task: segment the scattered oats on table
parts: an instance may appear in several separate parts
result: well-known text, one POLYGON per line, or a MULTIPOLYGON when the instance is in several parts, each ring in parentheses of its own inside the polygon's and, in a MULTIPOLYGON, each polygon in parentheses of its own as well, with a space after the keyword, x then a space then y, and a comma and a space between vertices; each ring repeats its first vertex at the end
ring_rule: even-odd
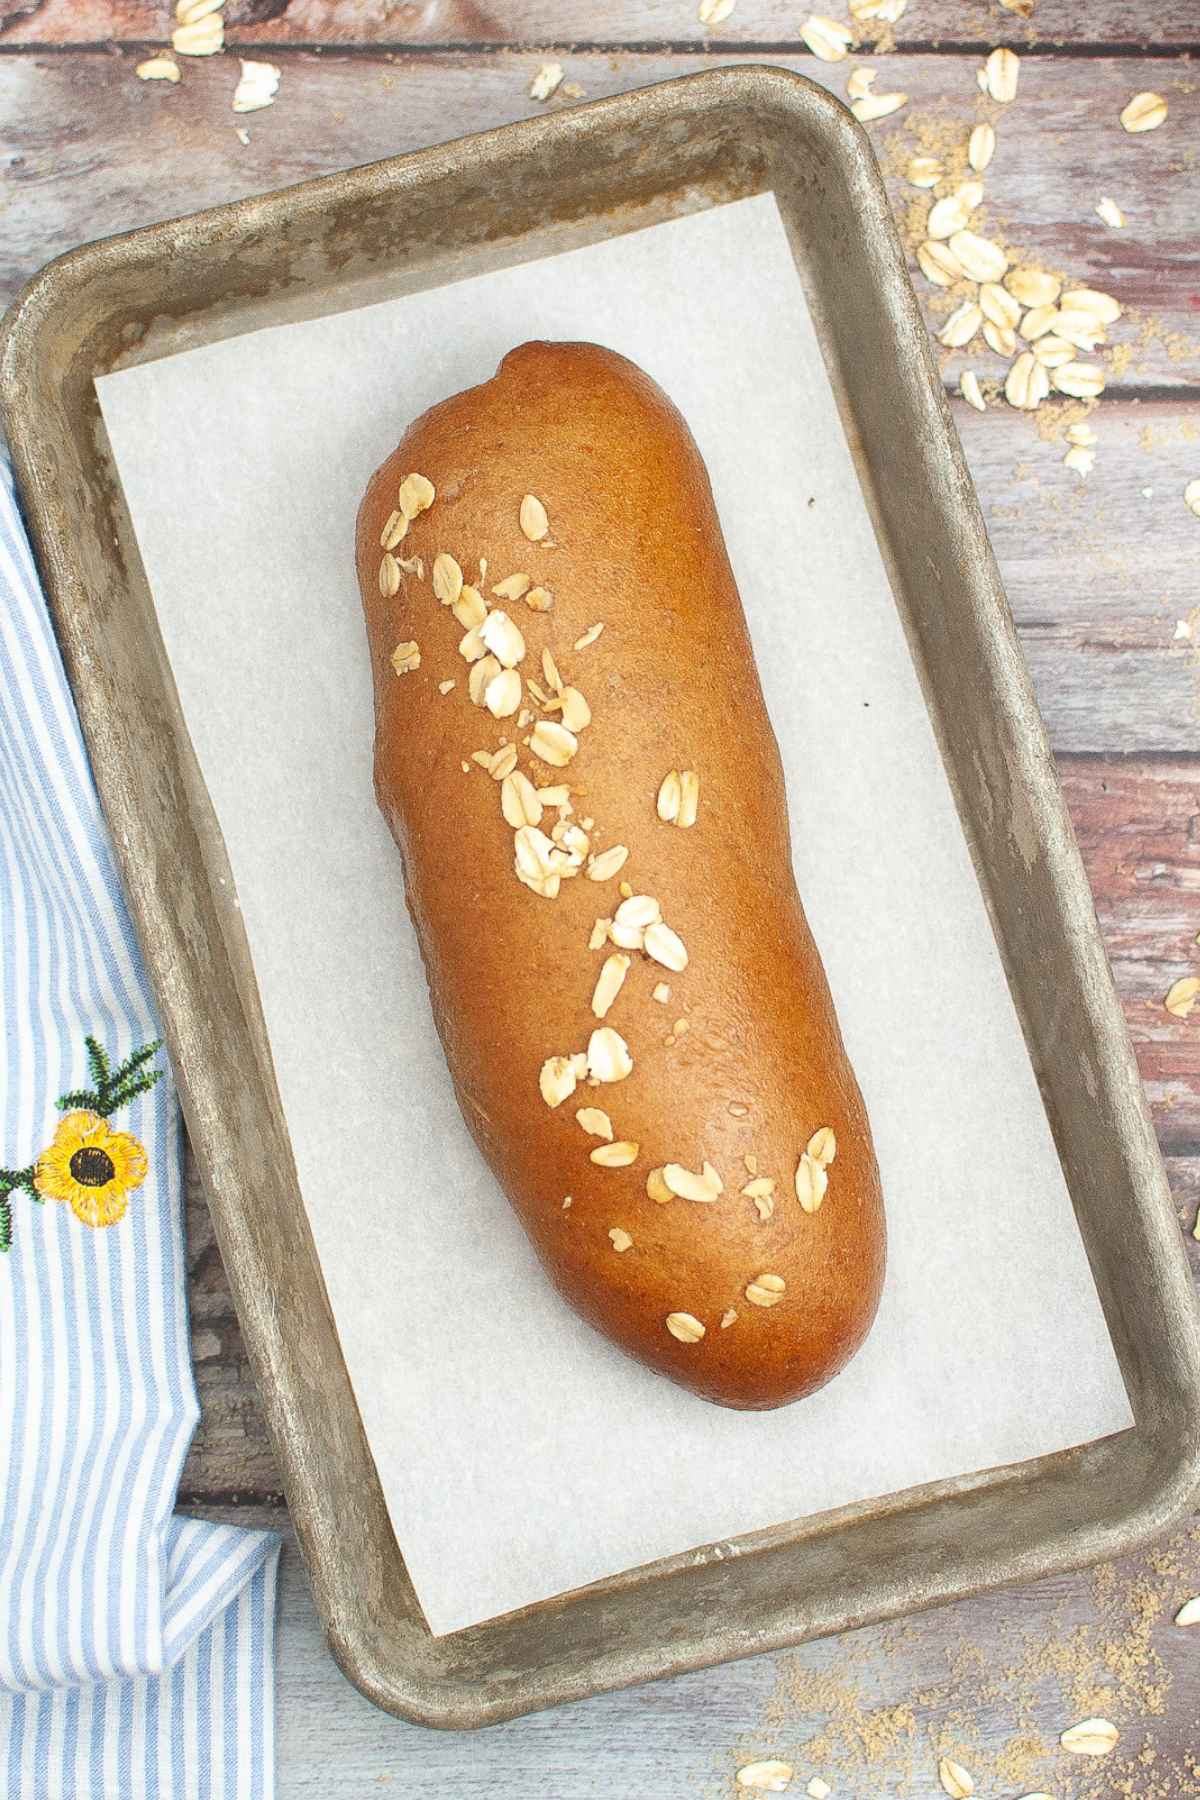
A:
POLYGON ((1046 369, 1037 360, 1031 352, 1023 352, 1011 365, 1005 380, 1004 389, 1005 397, 1009 404, 1020 410, 1034 410, 1049 394, 1049 376, 1046 369))
POLYGON ((1140 134, 1160 127, 1166 120, 1168 113, 1168 102, 1164 97, 1152 91, 1143 91, 1133 96, 1119 115, 1122 127, 1128 134, 1140 134))
POLYGON ((1022 305, 1032 308, 1053 307, 1061 292, 1062 284, 1059 278, 1045 271, 1030 267, 1018 267, 1009 271, 1005 278, 1006 287, 1022 305))
POLYGON ((1174 1016, 1185 1019, 1189 1017, 1200 995, 1200 978, 1193 976, 1179 978, 1171 987, 1165 997, 1164 1002, 1165 1009, 1174 1016))
POLYGON ((860 123, 867 124, 890 116, 907 104, 909 96, 901 91, 883 94, 869 93, 851 102, 851 111, 860 123))
POLYGON ((1018 88, 1020 68, 1020 60, 1016 53, 1004 46, 991 51, 984 64, 984 71, 987 93, 995 101, 1006 104, 1015 100, 1018 88))
POLYGON ((996 135, 993 127, 989 123, 983 122, 973 128, 968 143, 968 161, 972 169, 977 173, 982 173, 992 161, 996 143, 996 135))
POLYGON ((922 189, 933 188, 945 175, 945 165, 936 157, 919 155, 911 158, 906 166, 905 177, 910 184, 922 189))
POLYGON ((844 60, 854 42, 854 34, 849 28, 837 21, 822 15, 810 15, 800 27, 800 36, 810 51, 823 61, 836 62, 844 60))
POLYGON ((1008 289, 996 283, 983 283, 980 289, 979 303, 984 316, 996 326, 1010 332, 1018 326, 1021 316, 1020 304, 1008 289))
POLYGON ((1120 1735, 1116 1726, 1104 1717, 1087 1718, 1061 1733, 1060 1742, 1063 1748, 1072 1754, 1099 1758, 1108 1755, 1115 1747, 1120 1735))
POLYGON ((962 1765, 952 1758, 943 1756, 938 1765, 938 1780, 949 1800, 968 1800, 975 1794, 975 1785, 973 1777, 962 1765))
POLYGON ((930 239, 920 244, 916 251, 916 258, 921 271, 933 285, 949 287, 964 279, 966 272, 953 249, 946 243, 930 239))
POLYGON ((767 1759, 743 1766, 736 1772, 736 1782, 740 1788, 761 1793, 783 1793, 791 1783, 794 1772, 792 1765, 778 1759, 767 1759))
POLYGON ((537 101, 546 101, 553 95, 563 81, 564 73, 562 65, 557 62, 545 62, 536 71, 529 88, 529 97, 537 101))
POLYGON ((177 84, 181 78, 179 66, 171 57, 164 55, 157 55, 137 64, 135 72, 138 78, 143 81, 163 80, 171 84, 177 84))
POLYGON ((1070 362, 1052 370, 1051 379, 1056 390, 1074 398, 1085 399, 1098 397, 1103 391, 1105 384, 1104 370, 1097 364, 1070 362))
POLYGON ((982 334, 988 346, 999 356, 1010 357, 1016 353, 1017 345, 1015 334, 1010 327, 999 325, 990 319, 985 319, 982 329, 982 334))
POLYGON ((172 48, 180 55, 205 56, 217 54, 224 49, 224 22, 221 10, 224 0, 179 0, 176 9, 176 25, 172 35, 172 48))
POLYGON ((276 65, 263 61, 254 61, 241 59, 241 75, 232 100, 232 111, 243 114, 259 110, 272 104, 280 85, 281 71, 276 65))
POLYGON ((948 241, 948 248, 968 277, 977 282, 1000 282, 1008 270, 1008 259, 1004 251, 992 240, 966 229, 953 232, 948 241))
POLYGON ((893 24, 898 23, 906 11, 908 0, 850 0, 849 9, 851 16, 856 22, 865 23, 878 22, 884 24, 893 24))
POLYGON ((1051 332, 1059 316, 1057 307, 1052 305, 1034 305, 1029 308, 1020 324, 1020 334, 1028 342, 1033 342, 1051 332))
POLYGON ((953 193, 936 200, 930 210, 926 223, 927 236, 933 240, 947 240, 955 233, 965 230, 969 223, 971 216, 983 197, 982 185, 978 183, 964 183, 953 193))
POLYGON ((978 332, 983 322, 983 314, 978 304, 969 301, 961 304, 946 320, 939 335, 940 341, 949 348, 964 348, 978 332))

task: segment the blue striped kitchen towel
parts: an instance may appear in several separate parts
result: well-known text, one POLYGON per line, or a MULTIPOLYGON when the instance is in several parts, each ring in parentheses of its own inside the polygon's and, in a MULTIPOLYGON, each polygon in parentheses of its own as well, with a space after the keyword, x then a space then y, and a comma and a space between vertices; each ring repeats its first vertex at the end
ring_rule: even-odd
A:
POLYGON ((0 457, 0 1314, 0 1793, 4 1800, 266 1800, 273 1790, 273 1649, 277 1535, 172 1516, 179 1474, 198 1415, 187 1336, 180 1118, 148 988, 68 687, 17 508, 9 468, 0 457))

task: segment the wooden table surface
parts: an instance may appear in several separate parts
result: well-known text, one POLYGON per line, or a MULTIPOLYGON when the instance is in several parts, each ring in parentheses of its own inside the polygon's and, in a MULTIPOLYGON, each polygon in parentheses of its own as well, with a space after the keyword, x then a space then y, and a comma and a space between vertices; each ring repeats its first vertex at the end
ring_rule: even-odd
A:
MULTIPOLYGON (((1123 301, 1104 399, 1090 417, 1100 437, 1095 471, 1085 482, 1062 464, 1063 439, 998 401, 982 414, 954 405, 1055 749, 1189 1246, 1200 1197, 1200 1016, 1173 1018, 1161 1002, 1175 978, 1200 971, 1200 642, 1175 633, 1200 601, 1200 524, 1181 497, 1200 472, 1200 7, 1195 0, 1023 0, 1028 19, 992 0, 913 0, 881 46, 834 66, 807 54, 797 0, 744 0, 708 40, 690 0, 399 0, 229 0, 228 44, 283 71, 276 104, 242 119, 231 113, 235 58, 184 59, 180 85, 139 82, 134 66, 169 35, 167 8, 137 0, 0 0, 0 288, 6 301, 45 260, 77 242, 533 113, 530 77, 552 55, 591 98, 726 60, 772 60, 843 90, 846 73, 862 61, 878 69, 877 91, 906 91, 909 105, 871 128, 909 235, 917 192, 899 174, 913 151, 963 142, 976 117, 995 118, 999 145, 986 179, 990 225, 1026 256, 1123 301), (998 43, 1021 54, 1020 94, 1009 107, 979 101, 975 71, 998 43), (1169 99, 1167 124, 1141 136, 1122 132, 1117 114, 1143 88, 1169 99), (1112 230, 1092 210, 1103 193, 1117 199, 1128 223, 1112 230)), ((544 1796, 544 1800, 703 1800, 731 1794, 738 1763, 773 1753, 796 1763, 795 1794, 821 1773, 839 1798, 937 1794, 937 1756, 950 1752, 973 1772, 981 1795, 1133 1796, 1156 1800, 1199 1794, 1200 1637, 1170 1623, 1177 1604, 1200 1588, 1200 1529, 1115 1567, 1014 1590, 896 1625, 585 1703, 468 1738, 402 1726, 374 1710, 342 1680, 324 1649, 296 1552, 285 1553, 279 1680, 280 1795, 544 1796), (1123 1736, 1103 1763, 1057 1752, 1060 1730, 1091 1711, 1112 1717, 1123 1736)), ((194 1350, 204 1416, 184 1477, 184 1504, 212 1516, 286 1524, 278 1478, 202 1199, 189 1195, 194 1350)), ((969 358, 983 377, 1004 374, 991 352, 969 358)), ((937 324, 945 297, 916 280, 937 324)), ((949 385, 968 359, 946 356, 949 385)))

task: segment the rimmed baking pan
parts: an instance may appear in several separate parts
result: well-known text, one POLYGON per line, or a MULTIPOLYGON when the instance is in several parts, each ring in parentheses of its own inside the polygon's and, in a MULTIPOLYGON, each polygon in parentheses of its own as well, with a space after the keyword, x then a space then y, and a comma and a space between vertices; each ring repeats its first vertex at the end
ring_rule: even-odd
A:
POLYGON ((1195 1300, 1151 1126, 1041 723, 869 144, 846 110, 803 77, 744 65, 681 80, 93 245, 51 264, 13 307, 0 348, 0 402, 48 593, 180 1083, 185 1112, 283 1471, 288 1499, 333 1649, 349 1677, 383 1708, 433 1725, 476 1726, 617 1686, 787 1644, 1121 1552, 1168 1527, 1194 1504, 1200 1480, 1200 1337, 1195 1300), (1134 1428, 1085 1447, 791 1523, 738 1541, 735 1555, 686 1553, 446 1637, 431 1636, 410 1584, 358 1416, 298 1189, 247 947, 215 818, 188 741, 93 382, 97 376, 263 325, 328 313, 620 233, 710 204, 770 190, 783 216, 953 787, 1133 1409, 1134 1428))

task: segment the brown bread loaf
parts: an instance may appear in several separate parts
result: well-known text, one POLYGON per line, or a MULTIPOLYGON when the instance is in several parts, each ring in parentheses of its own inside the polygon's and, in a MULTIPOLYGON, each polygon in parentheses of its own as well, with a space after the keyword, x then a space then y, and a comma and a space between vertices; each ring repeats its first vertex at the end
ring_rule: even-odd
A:
POLYGON ((529 343, 507 355, 494 378, 425 412, 371 481, 358 517, 357 553, 376 692, 376 793, 399 846, 438 1029, 464 1117, 563 1296, 590 1322, 636 1357, 706 1398, 738 1408, 771 1408, 813 1391, 837 1373, 861 1343, 877 1310, 886 1237, 870 1130, 793 878, 783 776, 705 469, 685 423, 657 386, 623 357, 589 344, 529 343))

